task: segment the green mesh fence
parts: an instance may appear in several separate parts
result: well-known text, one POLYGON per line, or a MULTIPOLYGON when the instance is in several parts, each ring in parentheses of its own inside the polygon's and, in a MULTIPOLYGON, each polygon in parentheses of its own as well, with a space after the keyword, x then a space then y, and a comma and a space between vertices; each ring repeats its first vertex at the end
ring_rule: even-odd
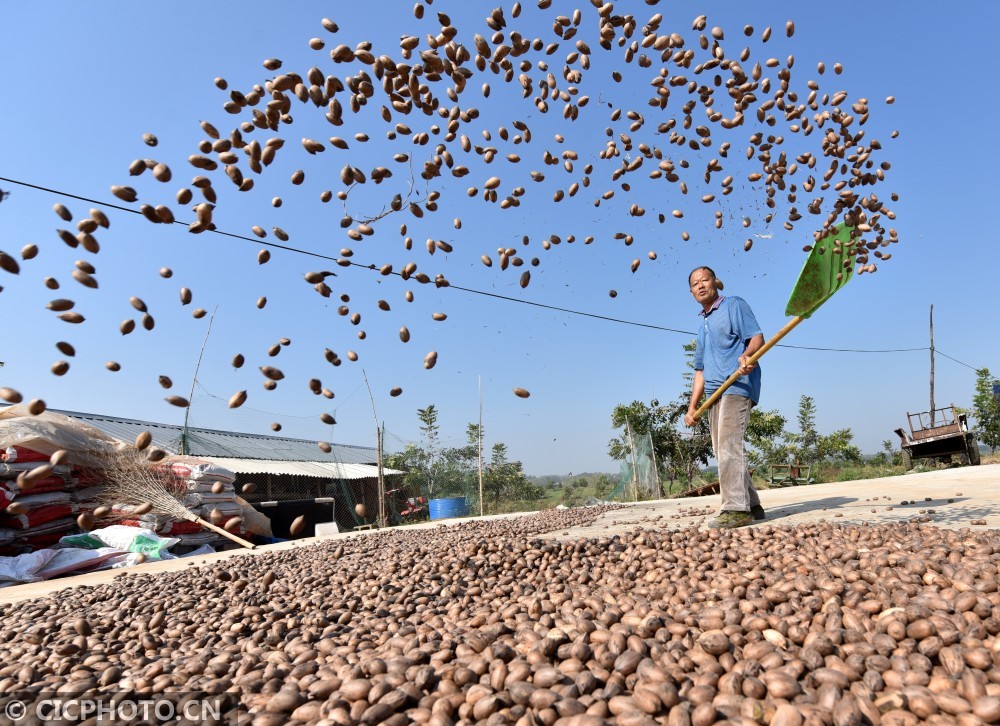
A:
MULTIPOLYGON (((661 486, 652 445, 652 438, 648 435, 632 437, 631 450, 622 464, 618 484, 607 498, 614 501, 640 501, 662 497, 661 486)), ((624 440, 629 440, 627 431, 624 440)))

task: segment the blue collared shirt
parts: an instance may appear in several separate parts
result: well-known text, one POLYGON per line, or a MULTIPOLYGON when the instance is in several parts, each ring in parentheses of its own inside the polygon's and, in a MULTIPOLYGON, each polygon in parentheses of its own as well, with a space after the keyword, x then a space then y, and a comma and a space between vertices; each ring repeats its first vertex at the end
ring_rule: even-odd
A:
MULTIPOLYGON (((703 372, 706 394, 710 396, 739 366, 738 358, 743 354, 750 339, 762 332, 749 305, 741 298, 734 296, 720 296, 708 311, 703 310, 698 313, 703 319, 698 331, 694 363, 694 368, 703 372)), ((741 377, 722 395, 738 395, 751 399, 755 404, 759 401, 761 384, 761 370, 759 364, 750 373, 741 377)))

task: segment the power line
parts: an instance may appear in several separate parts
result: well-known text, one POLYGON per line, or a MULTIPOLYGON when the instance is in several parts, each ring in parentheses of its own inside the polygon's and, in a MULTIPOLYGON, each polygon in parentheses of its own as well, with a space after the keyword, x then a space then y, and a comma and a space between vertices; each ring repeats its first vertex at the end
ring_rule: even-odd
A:
MULTIPOLYGON (((860 353, 889 353, 930 351, 929 346, 908 348, 886 349, 864 349, 842 348, 832 348, 789 345, 778 345, 775 347, 781 347, 808 350, 831 352, 860 353)), ((939 347, 935 347, 935 352, 961 365, 974 370, 980 370, 975 366, 971 365, 942 352, 939 347)))
MULTIPOLYGON (((17 180, 0 177, 0 181, 16 184, 57 195, 71 198, 138 215, 145 216, 140 211, 119 205, 61 191, 17 180)), ((266 241, 216 229, 211 229, 206 230, 224 236, 245 240, 265 246, 293 252, 336 262, 338 258, 331 257, 294 247, 266 241)), ((172 223, 187 227, 190 224, 175 219, 172 223)), ((352 262, 352 265, 363 266, 352 262)))
POLYGON ((448 287, 463 291, 504 300, 587 317, 611 322, 694 336, 696 332, 671 328, 658 325, 627 320, 581 311, 525 300, 502 295, 449 284, 448 287))
MULTIPOLYGON (((694 331, 686 331, 663 326, 620 319, 531 301, 455 285, 449 283, 447 287, 470 293, 503 300, 617 323, 695 336, 694 331)), ((380 269, 373 264, 362 264, 342 258, 331 257, 288 245, 283 245, 217 229, 210 229, 206 231, 228 237, 248 241, 256 244, 284 250, 335 262, 342 266, 353 266, 372 271, 380 269)), ((90 198, 64 192, 50 188, 0 176, 0 180, 57 195, 63 196, 143 216, 140 211, 115 204, 110 204, 90 198)), ((187 227, 189 224, 175 219, 173 223, 187 227)), ((401 273, 391 270, 390 275, 402 277, 401 273)))
POLYGON ((831 352, 860 353, 875 353, 879 354, 884 353, 911 352, 929 350, 929 347, 898 348, 896 349, 865 349, 843 348, 835 348, 779 344, 774 347, 780 347, 804 350, 809 350, 831 352))
MULTIPOLYGON (((633 321, 516 298, 496 293, 455 285, 448 283, 445 287, 473 294, 609 322, 680 334, 695 336, 696 332, 646 323, 633 321)), ((335 262, 341 266, 351 266, 373 271, 380 269, 373 264, 365 264, 354 262, 344 258, 336 258, 289 245, 284 245, 217 229, 210 229, 206 231, 224 236, 251 242, 255 244, 335 262)), ((138 210, 14 179, 0 177, 0 181, 19 185, 56 195, 71 198, 122 211, 145 216, 138 210)), ((775 347, 792 349, 831 352, 880 354, 925 351, 928 347, 880 349, 835 348, 784 344, 779 344, 775 347)), ((971 369, 977 370, 975 366, 970 365, 941 352, 945 357, 971 369)), ((175 219, 172 223, 188 227, 187 223, 175 219)), ((403 277, 401 273, 392 271, 387 274, 403 277)))
POLYGON ((939 348, 935 347, 935 352, 957 363, 973 370, 979 370, 978 368, 972 365, 968 364, 942 352, 939 348))

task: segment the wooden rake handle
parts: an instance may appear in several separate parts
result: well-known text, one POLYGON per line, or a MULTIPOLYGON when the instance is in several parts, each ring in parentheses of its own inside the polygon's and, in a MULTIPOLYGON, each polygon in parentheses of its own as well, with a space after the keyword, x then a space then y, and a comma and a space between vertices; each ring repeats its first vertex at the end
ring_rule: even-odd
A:
MULTIPOLYGON (((760 358, 800 323, 806 318, 797 316, 792 319, 746 361, 752 364, 757 362, 760 358)), ((726 390, 742 376, 738 368, 695 412, 692 416, 696 421, 713 405, 719 400, 726 390)))
POLYGON ((234 534, 199 517, 195 517, 193 521, 204 527, 233 541, 248 549, 255 549, 256 545, 234 534))

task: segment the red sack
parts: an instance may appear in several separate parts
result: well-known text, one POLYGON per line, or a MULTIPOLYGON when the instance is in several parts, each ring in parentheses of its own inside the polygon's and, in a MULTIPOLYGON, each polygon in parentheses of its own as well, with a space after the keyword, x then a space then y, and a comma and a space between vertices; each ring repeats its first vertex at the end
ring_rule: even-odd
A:
POLYGON ((16 488, 10 485, 10 483, 0 480, 0 512, 6 509, 9 504, 16 497, 16 488))
POLYGON ((27 535, 19 539, 19 542, 36 550, 46 548, 56 544, 69 531, 73 529, 73 524, 57 531, 34 535, 27 535))
POLYGON ((0 527, 7 527, 13 529, 26 530, 65 517, 69 517, 74 513, 71 504, 54 504, 35 509, 25 514, 0 516, 0 527))
POLYGON ((74 488, 73 484, 60 476, 49 476, 28 485, 21 490, 23 495, 32 494, 40 494, 45 493, 67 491, 74 488))
POLYGON ((17 538, 11 546, 20 548, 20 553, 47 548, 57 544, 61 538, 76 529, 76 522, 74 518, 69 517, 62 519, 57 519, 43 524, 35 528, 22 531, 17 533, 17 538))
POLYGON ((34 450, 18 446, 12 446, 0 451, 0 461, 12 463, 15 462, 49 462, 50 456, 34 450))
POLYGON ((30 529, 18 533, 17 540, 22 541, 29 538, 52 533, 60 533, 64 535, 66 531, 76 529, 77 525, 75 518, 71 516, 54 520, 39 525, 30 529))
POLYGON ((191 534, 202 531, 201 525, 196 522, 172 519, 167 521, 160 529, 156 530, 158 534, 163 535, 191 534))

